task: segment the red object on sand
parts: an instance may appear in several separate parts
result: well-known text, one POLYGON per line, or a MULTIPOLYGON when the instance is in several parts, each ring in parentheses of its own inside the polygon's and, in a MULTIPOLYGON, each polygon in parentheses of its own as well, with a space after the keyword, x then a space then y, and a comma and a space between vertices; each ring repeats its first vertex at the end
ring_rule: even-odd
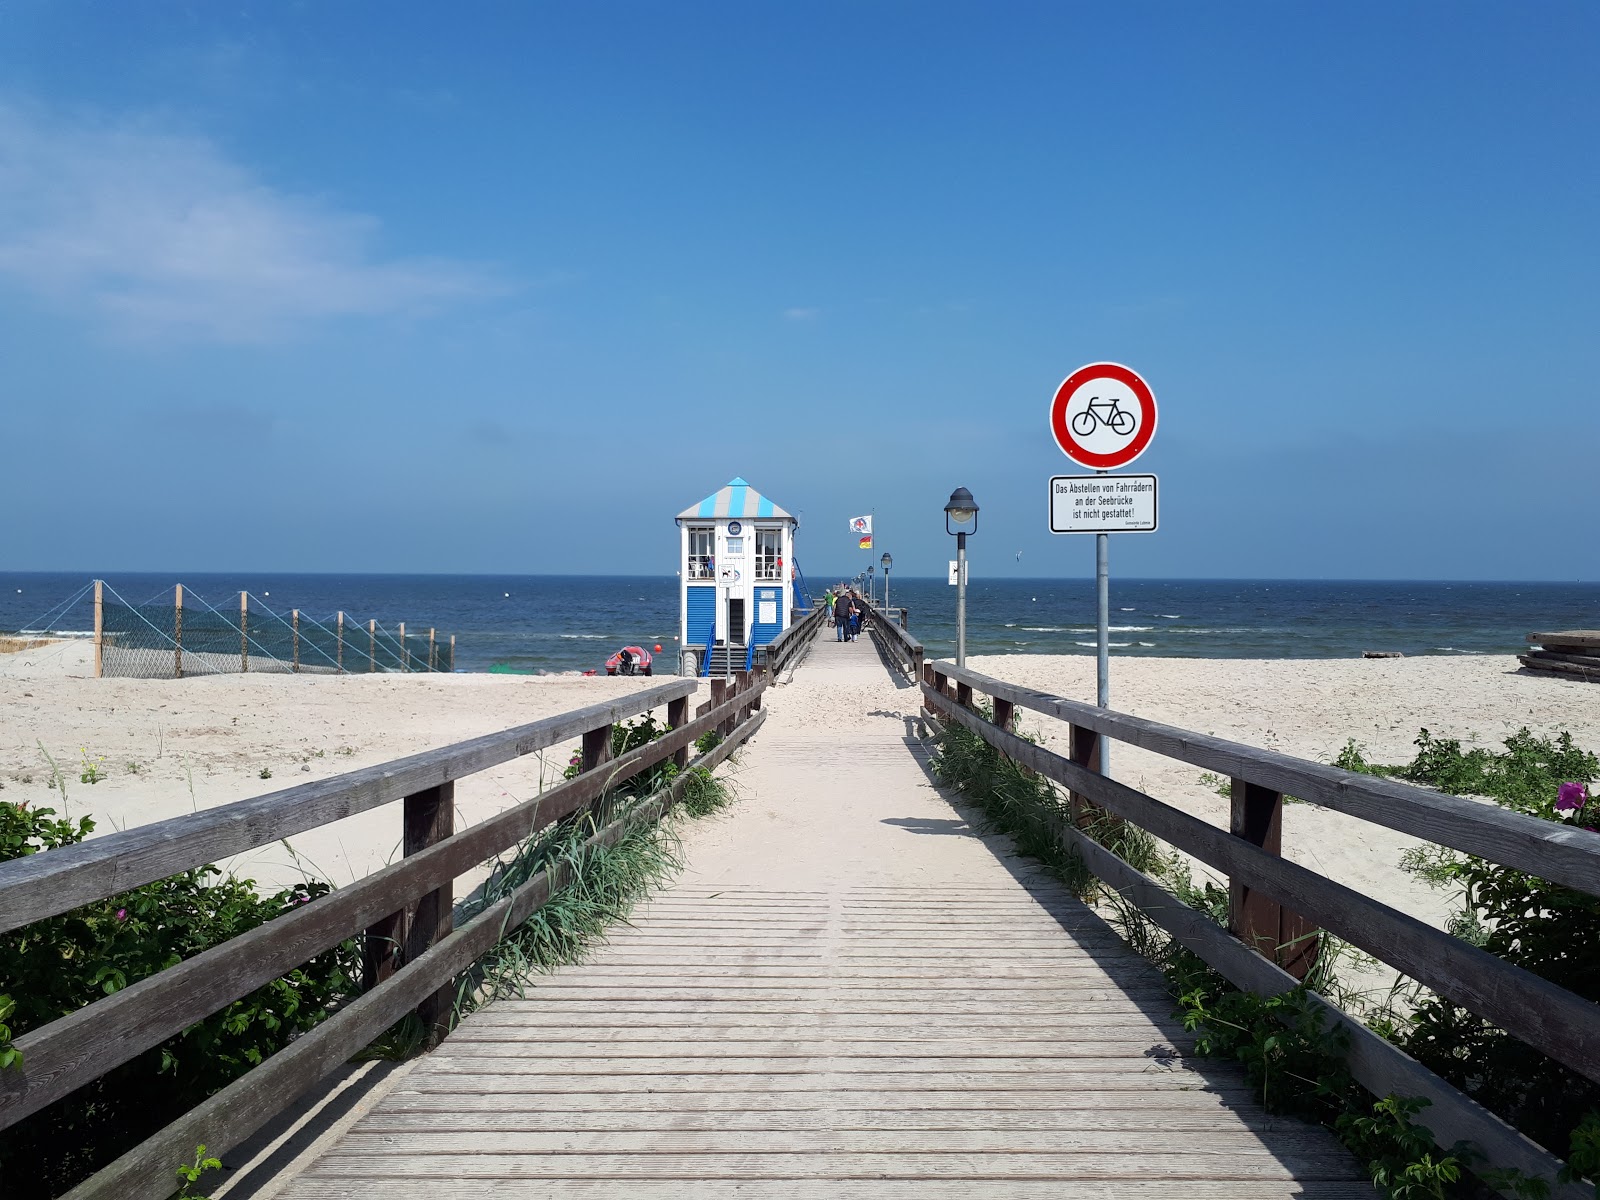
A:
POLYGON ((605 666, 607 675, 652 675, 652 654, 641 646, 630 645, 624 647, 606 660, 605 666))

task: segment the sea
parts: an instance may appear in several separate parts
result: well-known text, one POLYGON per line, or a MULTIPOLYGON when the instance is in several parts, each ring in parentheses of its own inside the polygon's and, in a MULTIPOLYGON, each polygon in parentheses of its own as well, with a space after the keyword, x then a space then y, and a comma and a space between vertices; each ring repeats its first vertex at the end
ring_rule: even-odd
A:
MULTIPOLYGON (((1525 647, 1529 631, 1600 627, 1600 583, 1112 579, 1110 626, 1112 654, 1124 656, 1240 658, 1349 658, 1370 650, 1416 655, 1512 654, 1525 647)), ((605 658, 623 644, 661 645, 665 671, 677 660, 678 584, 674 576, 123 574, 106 576, 112 595, 130 603, 169 603, 174 582, 185 584, 187 606, 210 603, 223 612, 237 612, 239 590, 249 590, 253 603, 286 615, 294 608, 323 619, 340 610, 363 625, 368 619, 456 636, 456 670, 504 669, 558 673, 600 668, 605 658)), ((972 579, 967 590, 968 654, 1094 654, 1096 639, 1096 599, 1093 579, 972 579)), ((48 630, 84 634, 94 626, 88 574, 0 573, 0 631, 48 630)), ((946 580, 890 577, 890 604, 908 609, 909 627, 935 658, 954 654, 956 591, 946 580)), ((818 596, 830 580, 809 580, 818 596)))

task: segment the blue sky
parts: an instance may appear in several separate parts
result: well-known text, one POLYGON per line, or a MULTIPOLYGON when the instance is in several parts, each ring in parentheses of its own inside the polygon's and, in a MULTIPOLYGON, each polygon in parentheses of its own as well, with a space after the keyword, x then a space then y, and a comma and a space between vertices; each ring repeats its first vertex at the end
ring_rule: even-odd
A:
POLYGON ((1092 540, 1047 534, 1047 478, 1076 470, 1050 442, 1046 410, 1057 382, 1085 361, 1113 359, 1141 370, 1161 400, 1161 430, 1136 469, 1161 475, 1161 532, 1113 540, 1113 571, 1142 576, 1584 579, 1600 578, 1598 248, 1600 8, 1591 3, 1211 4, 732 3, 101 5, 0 0, 0 415, 5 431, 0 562, 11 569, 664 572, 677 566, 672 514, 738 474, 803 517, 800 560, 814 576, 860 568, 845 518, 873 510, 899 573, 940 575, 951 548, 939 511, 954 485, 971 487, 981 506, 974 572, 1092 575, 1092 540))

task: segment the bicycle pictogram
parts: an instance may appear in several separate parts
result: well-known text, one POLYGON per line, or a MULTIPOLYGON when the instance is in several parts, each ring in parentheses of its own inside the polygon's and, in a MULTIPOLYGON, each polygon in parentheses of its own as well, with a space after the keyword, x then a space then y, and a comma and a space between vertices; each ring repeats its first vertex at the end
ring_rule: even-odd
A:
POLYGON ((1118 398, 1102 400, 1098 397, 1091 397, 1086 407, 1073 416, 1071 423, 1072 432, 1079 437, 1088 437, 1102 423, 1118 435, 1126 436, 1134 432, 1138 419, 1135 414, 1121 408, 1118 398))

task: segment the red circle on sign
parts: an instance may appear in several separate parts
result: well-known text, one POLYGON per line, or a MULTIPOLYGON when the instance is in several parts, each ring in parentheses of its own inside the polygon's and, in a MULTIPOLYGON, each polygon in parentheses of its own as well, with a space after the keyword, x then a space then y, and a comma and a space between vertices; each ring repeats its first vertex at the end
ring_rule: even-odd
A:
POLYGON ((1103 362, 1086 365, 1073 372, 1057 389, 1051 404, 1050 422, 1053 435, 1063 454, 1079 464, 1099 470, 1108 470, 1127 465, 1139 457, 1148 446, 1156 429, 1157 411, 1154 395, 1147 383, 1135 372, 1122 364, 1103 362), (1097 378, 1110 379, 1122 384, 1132 392, 1141 409, 1137 431, 1126 445, 1110 453, 1097 453, 1084 447, 1069 427, 1067 409, 1069 401, 1082 385, 1097 378))

